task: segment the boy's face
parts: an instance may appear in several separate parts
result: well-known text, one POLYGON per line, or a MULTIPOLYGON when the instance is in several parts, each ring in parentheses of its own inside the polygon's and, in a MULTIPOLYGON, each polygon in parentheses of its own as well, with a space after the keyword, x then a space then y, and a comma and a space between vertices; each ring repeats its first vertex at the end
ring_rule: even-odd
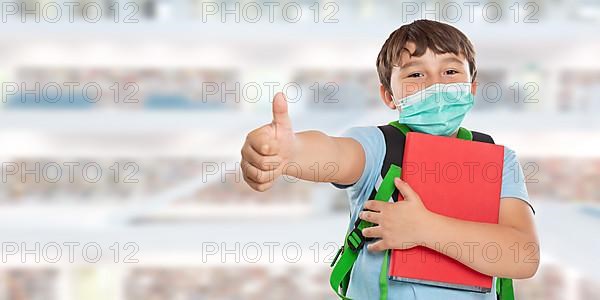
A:
MULTIPOLYGON (((398 65, 392 69, 391 80, 391 88, 393 92, 393 96, 398 100, 411 95, 434 84, 441 83, 445 84, 450 83, 458 83, 471 82, 471 77, 468 62, 463 55, 457 55, 450 53, 440 54, 436 54, 429 49, 420 57, 410 56, 409 53, 414 53, 416 47, 413 42, 408 42, 405 47, 409 51, 403 51, 398 65)), ((381 84, 380 89, 380 94, 385 104, 392 109, 397 109, 391 98, 392 96, 381 84)), ((475 96, 476 86, 476 82, 471 83, 471 93, 475 96)))

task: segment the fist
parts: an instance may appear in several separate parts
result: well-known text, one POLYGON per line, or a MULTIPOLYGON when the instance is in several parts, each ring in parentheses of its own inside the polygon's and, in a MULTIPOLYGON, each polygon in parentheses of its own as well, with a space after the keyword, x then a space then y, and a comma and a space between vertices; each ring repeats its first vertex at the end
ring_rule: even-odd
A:
POLYGON ((290 160, 293 154, 294 135, 288 113, 287 102, 282 92, 280 92, 274 95, 272 106, 273 117, 271 123, 262 126, 250 132, 247 136, 241 151, 241 168, 244 179, 250 187, 257 191, 265 191, 270 188, 277 177, 281 175, 285 166, 290 160))

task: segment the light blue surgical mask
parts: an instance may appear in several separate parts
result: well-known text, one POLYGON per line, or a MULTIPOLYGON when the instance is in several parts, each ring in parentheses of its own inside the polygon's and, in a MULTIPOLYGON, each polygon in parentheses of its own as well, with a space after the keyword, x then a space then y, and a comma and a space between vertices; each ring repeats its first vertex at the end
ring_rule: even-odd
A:
POLYGON ((399 110, 399 122, 406 125, 414 131, 437 135, 449 136, 458 129, 466 114, 472 107, 474 103, 474 98, 471 92, 471 83, 452 83, 450 84, 434 84, 429 87, 407 97, 400 99, 396 99, 392 97, 396 106, 399 110))

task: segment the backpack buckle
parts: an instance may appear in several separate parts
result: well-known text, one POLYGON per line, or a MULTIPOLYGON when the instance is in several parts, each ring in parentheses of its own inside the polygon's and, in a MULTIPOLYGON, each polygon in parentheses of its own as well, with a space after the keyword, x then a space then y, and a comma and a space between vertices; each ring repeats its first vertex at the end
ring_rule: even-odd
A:
POLYGON ((364 246, 365 242, 365 238, 362 233, 362 232, 359 228, 355 227, 348 235, 346 239, 346 243, 349 248, 355 252, 359 250, 364 246))

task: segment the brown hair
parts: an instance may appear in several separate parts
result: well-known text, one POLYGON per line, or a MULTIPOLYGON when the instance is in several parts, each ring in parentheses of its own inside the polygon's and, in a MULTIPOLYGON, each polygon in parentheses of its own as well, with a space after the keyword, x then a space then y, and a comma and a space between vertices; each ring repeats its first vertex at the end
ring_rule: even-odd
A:
POLYGON ((399 62, 402 52, 407 50, 405 47, 408 42, 413 42, 416 47, 415 51, 409 56, 422 56, 428 48, 437 54, 452 53, 456 55, 460 54, 464 55, 469 65, 469 69, 473 82, 476 76, 475 55, 474 48, 470 41, 461 31, 454 27, 443 23, 430 20, 417 20, 409 24, 404 25, 392 32, 383 45, 378 55, 376 65, 380 81, 387 91, 391 93, 391 85, 390 81, 393 66, 399 62))

